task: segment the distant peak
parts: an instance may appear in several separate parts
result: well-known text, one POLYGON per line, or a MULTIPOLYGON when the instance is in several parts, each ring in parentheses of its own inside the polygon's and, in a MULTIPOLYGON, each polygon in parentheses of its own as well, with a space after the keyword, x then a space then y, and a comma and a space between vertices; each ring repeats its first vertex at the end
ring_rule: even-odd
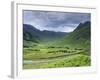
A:
POLYGON ((90 26, 91 22, 89 21, 87 21, 83 23, 79 23, 79 24, 75 30, 74 31, 78 30, 84 27, 90 26))

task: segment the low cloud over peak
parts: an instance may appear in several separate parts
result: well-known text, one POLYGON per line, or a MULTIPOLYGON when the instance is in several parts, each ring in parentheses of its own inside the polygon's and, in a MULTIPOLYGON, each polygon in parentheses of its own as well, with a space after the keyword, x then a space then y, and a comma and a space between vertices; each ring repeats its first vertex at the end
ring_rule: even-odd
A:
POLYGON ((32 11, 24 10, 23 12, 24 24, 30 24, 34 26, 38 29, 43 30, 50 30, 55 31, 66 32, 70 32, 74 30, 78 25, 80 23, 82 23, 86 21, 90 21, 91 15, 88 13, 79 13, 65 12, 59 12, 45 11, 32 11))

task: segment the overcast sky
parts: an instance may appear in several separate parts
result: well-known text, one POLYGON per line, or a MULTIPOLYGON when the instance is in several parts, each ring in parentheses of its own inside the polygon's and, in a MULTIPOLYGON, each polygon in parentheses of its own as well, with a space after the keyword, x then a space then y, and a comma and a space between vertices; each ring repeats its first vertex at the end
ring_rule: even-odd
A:
POLYGON ((23 20, 24 24, 28 24, 32 25, 38 29, 41 30, 57 31, 64 32, 71 32, 77 27, 79 23, 82 23, 86 21, 90 21, 91 16, 90 15, 89 13, 78 13, 64 12, 58 12, 44 11, 30 11, 24 10, 23 13, 23 20))

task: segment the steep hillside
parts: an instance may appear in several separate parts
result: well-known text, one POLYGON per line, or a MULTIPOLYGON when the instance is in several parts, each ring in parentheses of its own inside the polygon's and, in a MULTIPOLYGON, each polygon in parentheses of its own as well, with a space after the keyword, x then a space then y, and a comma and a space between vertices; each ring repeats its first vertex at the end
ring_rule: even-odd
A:
POLYGON ((27 24, 23 24, 23 39, 27 41, 32 41, 38 43, 40 39, 39 40, 39 36, 35 33, 41 32, 40 31, 32 26, 27 24))
POLYGON ((91 26, 89 21, 88 21, 84 23, 80 23, 76 29, 66 37, 60 41, 60 44, 65 45, 70 44, 71 45, 83 47, 89 47, 90 43, 90 26, 91 26))

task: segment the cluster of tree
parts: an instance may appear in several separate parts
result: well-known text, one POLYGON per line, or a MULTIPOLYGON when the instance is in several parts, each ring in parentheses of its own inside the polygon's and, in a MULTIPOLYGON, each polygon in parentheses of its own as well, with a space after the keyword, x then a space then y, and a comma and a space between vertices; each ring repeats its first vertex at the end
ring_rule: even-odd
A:
POLYGON ((33 51, 41 51, 38 49, 33 49, 33 51))
POLYGON ((46 53, 73 53, 77 51, 73 50, 69 50, 71 51, 67 50, 60 50, 56 51, 50 51, 46 53))
POLYGON ((75 50, 84 50, 81 48, 75 48, 75 50))
POLYGON ((64 48, 69 49, 69 47, 65 46, 66 47, 57 46, 59 47, 55 46, 50 46, 47 48, 64 48))

